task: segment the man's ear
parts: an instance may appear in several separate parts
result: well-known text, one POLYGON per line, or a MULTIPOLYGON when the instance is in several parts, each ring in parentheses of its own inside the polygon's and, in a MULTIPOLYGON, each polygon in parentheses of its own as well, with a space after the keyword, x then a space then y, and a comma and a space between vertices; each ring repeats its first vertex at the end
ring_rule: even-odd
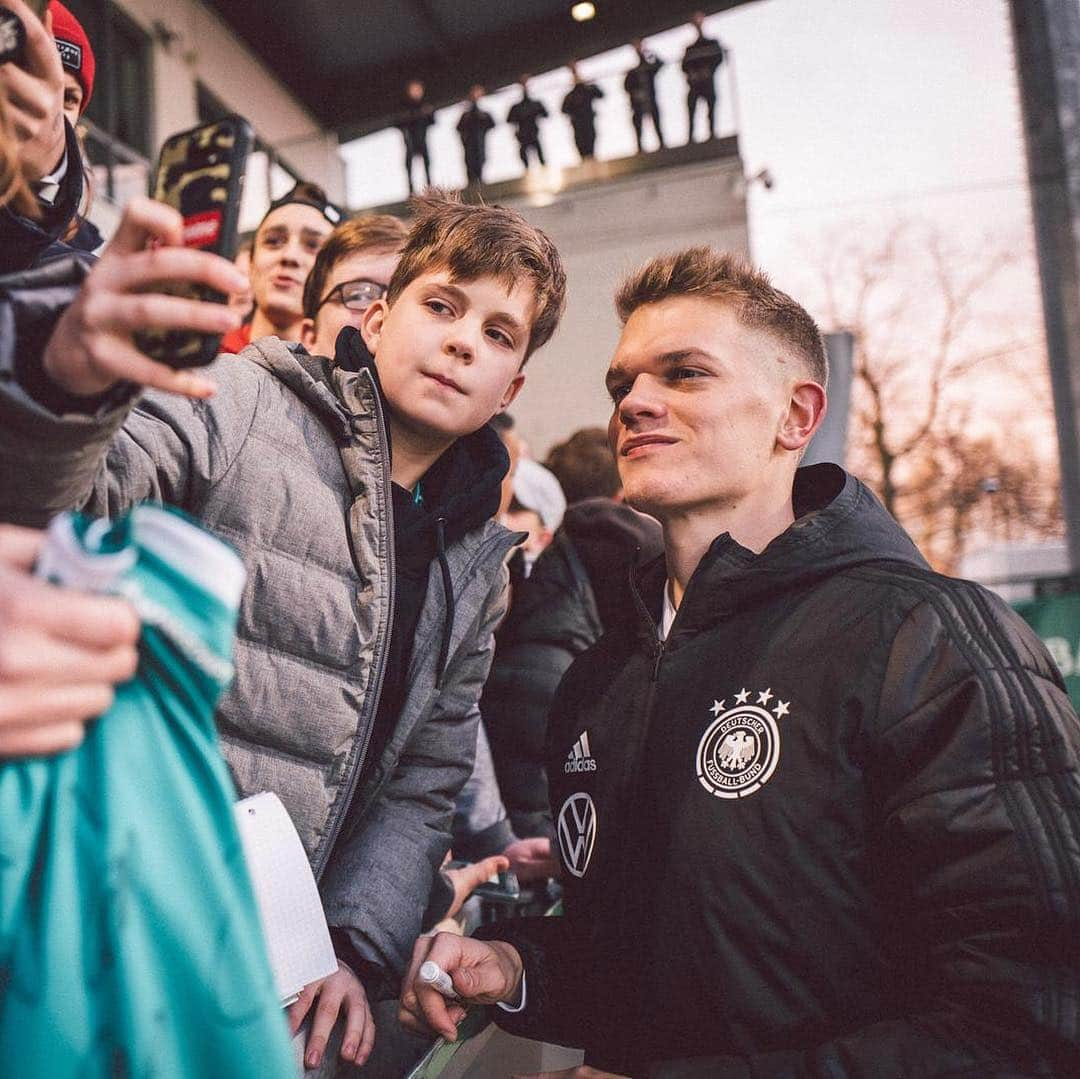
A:
POLYGON ((524 372, 519 372, 510 383, 500 403, 499 411, 505 411, 517 396, 525 382, 525 376, 524 372))
POLYGON ((777 436, 777 444, 785 450, 797 452, 805 448, 821 425, 827 410, 827 399, 825 389, 814 381, 803 381, 795 384, 792 390, 787 411, 781 421, 777 436))
POLYGON ((389 305, 383 297, 372 302, 363 315, 359 329, 366 346, 373 356, 377 353, 378 345, 389 309, 389 305))
POLYGON ((316 336, 314 319, 308 318, 304 318, 301 325, 300 336, 300 342, 307 351, 311 352, 314 347, 316 336))

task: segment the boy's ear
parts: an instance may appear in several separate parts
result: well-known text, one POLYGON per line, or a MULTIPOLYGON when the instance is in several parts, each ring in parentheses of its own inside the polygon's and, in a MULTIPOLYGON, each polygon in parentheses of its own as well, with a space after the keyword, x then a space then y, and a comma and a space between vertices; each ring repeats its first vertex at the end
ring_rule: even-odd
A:
POLYGON ((359 328, 363 339, 368 349, 373 356, 377 353, 378 344, 389 308, 385 298, 381 298, 372 302, 363 314, 361 323, 359 328))
POLYGON ((314 346, 316 336, 314 320, 310 318, 304 318, 301 325, 300 336, 300 342, 309 353, 314 346))
POLYGON ((524 372, 519 372, 510 383, 500 403, 499 411, 505 411, 517 396, 521 389, 525 381, 525 376, 524 372))

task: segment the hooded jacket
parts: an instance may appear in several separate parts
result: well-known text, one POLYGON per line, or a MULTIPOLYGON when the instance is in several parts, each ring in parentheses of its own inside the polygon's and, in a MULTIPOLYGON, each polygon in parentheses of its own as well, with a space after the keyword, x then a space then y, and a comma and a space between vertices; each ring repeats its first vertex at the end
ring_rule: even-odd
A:
POLYGON ((626 623, 577 660, 559 690, 551 724, 549 774, 566 890, 566 917, 484 928, 484 935, 512 941, 525 959, 526 1007, 519 1015, 498 1015, 511 1031, 585 1048, 587 1062, 627 1075, 739 1077, 1080 1075, 1080 775, 1080 728, 1055 668, 1036 637, 1003 603, 976 585, 934 574, 866 487, 834 466, 819 465, 796 474, 795 523, 756 557, 725 534, 716 539, 690 581, 665 643, 656 632, 666 574, 661 560, 643 572, 626 594, 626 623))
MULTIPOLYGON (((237 357, 220 358, 208 370, 218 393, 205 403, 150 391, 134 401, 105 401, 94 415, 51 412, 25 390, 36 359, 0 347, 0 520, 40 524, 64 507, 111 515, 145 498, 180 506, 239 551, 249 571, 237 629, 236 679, 216 714, 222 745, 242 795, 271 789, 283 799, 318 877, 329 924, 345 933, 362 960, 400 974, 412 949, 436 870, 446 851, 455 796, 471 770, 478 719, 477 699, 490 662, 493 630, 504 612, 505 558, 514 536, 495 522, 473 523, 432 562, 414 633, 398 715, 376 759, 368 760, 368 749, 390 648, 395 572, 389 453, 382 405, 370 371, 350 371, 266 337, 237 357)), ((505 471, 505 452, 487 427, 464 440, 473 468, 457 482, 481 501, 505 471)), ((0 304, 0 317, 34 335, 30 323, 49 319, 40 296, 30 318, 10 309, 31 306, 25 293, 0 304)), ((50 305, 63 299, 55 285, 48 294, 50 305)))
POLYGON ((653 559, 663 548, 657 522, 607 498, 591 498, 570 505, 551 544, 540 554, 529 577, 515 584, 513 601, 506 619, 497 632, 495 660, 480 703, 483 723, 490 742, 499 784, 514 833, 521 836, 554 835, 549 807, 545 749, 549 713, 558 685, 574 659, 625 618, 625 588, 629 568, 653 559))

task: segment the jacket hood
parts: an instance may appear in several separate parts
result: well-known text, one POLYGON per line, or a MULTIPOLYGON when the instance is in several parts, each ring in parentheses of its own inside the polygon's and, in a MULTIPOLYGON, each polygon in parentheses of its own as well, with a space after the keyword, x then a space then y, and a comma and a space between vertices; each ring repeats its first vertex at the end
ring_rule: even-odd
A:
MULTIPOLYGON (((863 483, 834 464, 819 464, 798 469, 792 491, 796 521, 758 555, 737 543, 727 532, 717 537, 695 572, 680 610, 677 635, 701 630, 721 617, 860 565, 884 562, 900 562, 926 569, 927 564, 907 534, 863 483)), ((666 572, 663 556, 644 568, 638 579, 640 593, 654 618, 659 614, 666 572)))

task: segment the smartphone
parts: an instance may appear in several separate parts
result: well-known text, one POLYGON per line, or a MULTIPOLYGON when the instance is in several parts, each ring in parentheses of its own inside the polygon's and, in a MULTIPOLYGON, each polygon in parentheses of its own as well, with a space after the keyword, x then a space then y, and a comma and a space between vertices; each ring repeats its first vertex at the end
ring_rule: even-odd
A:
MULTIPOLYGON (((250 124, 240 116, 234 115, 172 136, 164 143, 151 189, 152 197, 173 207, 183 216, 183 246, 209 251, 231 260, 235 256, 241 195, 246 164, 255 139, 250 124)), ((219 352, 220 336, 180 330, 142 330, 135 336, 139 349, 152 358, 175 368, 209 365, 219 352)), ((224 303, 228 297, 203 285, 189 284, 163 286, 162 292, 205 301, 224 303)))

